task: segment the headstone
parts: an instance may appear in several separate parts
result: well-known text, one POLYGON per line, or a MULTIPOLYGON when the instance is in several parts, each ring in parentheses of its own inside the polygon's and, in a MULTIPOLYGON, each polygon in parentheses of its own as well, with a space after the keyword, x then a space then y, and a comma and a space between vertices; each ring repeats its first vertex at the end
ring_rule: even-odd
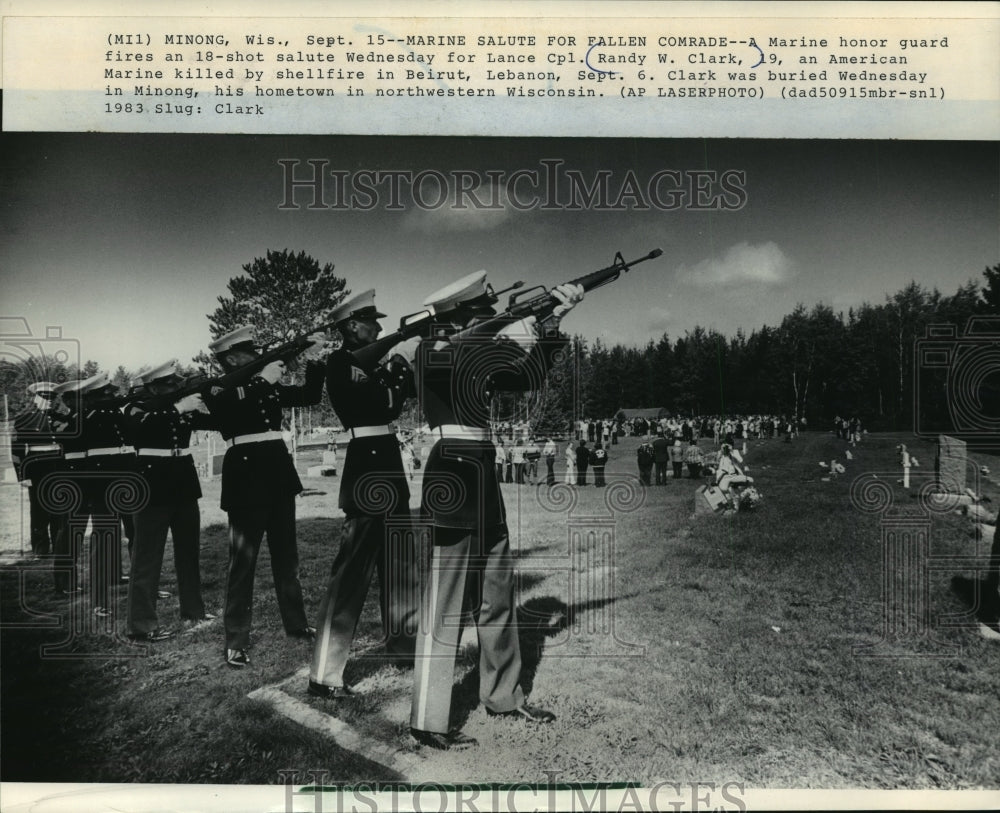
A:
POLYGON ((336 467, 337 461, 337 455, 336 451, 324 451, 322 455, 322 464, 325 466, 331 466, 336 467))
POLYGON ((697 488, 695 492, 695 515, 714 514, 722 510, 727 503, 726 498, 718 487, 711 485, 702 485, 697 488))
POLYGON ((211 471, 212 476, 217 476, 222 474, 223 463, 225 456, 223 452, 212 456, 211 471))
POLYGON ((947 435, 940 435, 938 439, 938 447, 935 468, 937 486, 939 490, 951 493, 962 493, 966 490, 967 458, 966 442, 947 435))
POLYGON ((308 467, 307 472, 307 477, 321 477, 336 476, 336 468, 329 466, 320 465, 308 467))

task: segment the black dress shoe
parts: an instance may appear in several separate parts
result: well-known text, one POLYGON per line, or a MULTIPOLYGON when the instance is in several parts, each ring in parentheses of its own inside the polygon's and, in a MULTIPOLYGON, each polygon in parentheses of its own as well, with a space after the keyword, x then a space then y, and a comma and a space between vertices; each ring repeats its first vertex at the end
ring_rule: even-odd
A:
POLYGON ((488 716, 505 718, 520 719, 535 723, 549 723, 556 719, 554 714, 546 710, 524 704, 514 709, 504 712, 497 712, 487 709, 488 716))
POLYGON ((250 665, 250 660, 248 654, 245 649, 225 649, 225 660, 228 666, 239 669, 250 665))
POLYGON ((445 734, 417 729, 410 727, 410 734, 420 744, 439 750, 461 750, 471 748, 479 745, 477 740, 459 731, 453 731, 445 734))
POLYGON ((329 686, 309 680, 307 693, 312 696, 319 697, 323 699, 333 699, 338 700, 356 697, 356 693, 347 686, 329 686))
POLYGON ((316 639, 316 629, 312 627, 307 627, 287 633, 290 637, 306 640, 311 643, 315 643, 316 639))
POLYGON ((137 642, 143 642, 154 643, 172 639, 176 634, 174 630, 158 628, 146 633, 129 633, 127 637, 130 641, 137 642))

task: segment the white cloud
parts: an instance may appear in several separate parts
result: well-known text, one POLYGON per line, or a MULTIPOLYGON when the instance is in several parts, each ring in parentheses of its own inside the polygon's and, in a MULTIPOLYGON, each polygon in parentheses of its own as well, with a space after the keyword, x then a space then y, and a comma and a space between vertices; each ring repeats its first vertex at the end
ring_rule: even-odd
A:
POLYGON ((649 310, 649 321, 646 329, 651 333, 659 333, 666 332, 672 325, 674 321, 674 316, 672 312, 665 308, 654 306, 649 310))
POLYGON ((761 286, 773 286, 783 283, 793 275, 792 263, 775 242, 769 241, 758 246, 742 242, 729 248, 723 256, 704 260, 690 268, 683 266, 679 271, 679 277, 687 283, 701 287, 733 286, 748 283, 761 286))
MULTIPOLYGON (((461 201, 464 208, 458 208, 455 190, 451 190, 445 204, 437 208, 421 208, 414 206, 408 211, 403 221, 404 229, 429 233, 483 231, 495 229, 511 218, 514 211, 507 200, 505 189, 491 186, 487 189, 475 191, 475 201, 464 195, 461 201), (476 205, 477 201, 484 206, 476 205)), ((426 193, 425 200, 432 204, 437 202, 436 192, 431 190, 426 193)))

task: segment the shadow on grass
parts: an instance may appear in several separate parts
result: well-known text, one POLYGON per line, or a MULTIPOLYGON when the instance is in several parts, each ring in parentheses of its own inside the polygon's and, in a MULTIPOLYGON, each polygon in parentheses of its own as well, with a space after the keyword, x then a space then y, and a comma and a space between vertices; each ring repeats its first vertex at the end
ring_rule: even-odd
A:
MULTIPOLYGON (((532 690, 534 679, 541 661, 545 640, 556 636, 574 625, 578 614, 603 608, 614 603, 619 597, 581 602, 571 605, 553 596, 531 598, 517 608, 519 641, 522 661, 520 683, 525 695, 529 696, 532 690)), ((479 694, 480 672, 477 656, 476 663, 453 689, 452 708, 452 724, 460 728, 464 726, 471 713, 480 703, 479 694)))
POLYGON ((974 579, 964 576, 955 575, 951 580, 951 588, 953 592, 968 608, 969 612, 974 614, 976 619, 983 623, 996 625, 1000 611, 1000 601, 995 588, 991 590, 985 580, 974 579))

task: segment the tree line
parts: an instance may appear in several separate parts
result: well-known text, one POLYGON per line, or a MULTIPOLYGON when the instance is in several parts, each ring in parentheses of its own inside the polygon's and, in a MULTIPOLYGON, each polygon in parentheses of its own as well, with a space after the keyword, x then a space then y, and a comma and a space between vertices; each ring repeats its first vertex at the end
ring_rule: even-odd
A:
MULTIPOLYGON (((499 397, 494 413, 496 421, 529 421, 538 434, 565 433, 571 420, 581 417, 606 418, 623 408, 662 407, 681 416, 768 414, 805 418, 809 426, 824 426, 835 416, 857 416, 868 429, 948 428, 953 416, 949 408, 959 396, 970 401, 970 410, 994 410, 1000 372, 986 354, 978 371, 977 352, 993 345, 999 329, 989 318, 1000 319, 1000 263, 983 271, 983 283, 971 280, 950 296, 912 282, 877 305, 867 303, 839 314, 825 304, 799 305, 778 324, 731 336, 697 326, 676 339, 664 334, 640 347, 607 344, 575 336, 540 392, 499 397), (971 386, 982 387, 976 394, 954 391, 971 386), (983 332, 969 336, 970 325, 983 332)), ((243 273, 230 279, 215 311, 207 316, 213 339, 244 323, 255 324, 260 341, 282 341, 325 321, 333 309, 351 292, 332 265, 289 250, 269 252, 242 267, 243 273)), ((101 370, 94 360, 76 366, 45 357, 15 361, 0 357, 0 391, 6 393, 11 417, 28 402, 25 387, 33 381, 89 377, 101 370)), ((186 372, 217 372, 211 358, 203 353, 181 368, 186 372)), ((326 402, 308 417, 313 426, 332 425, 336 420, 326 402)), ((138 373, 120 366, 111 375, 123 393, 138 373)), ((422 420, 415 406, 406 413, 411 424, 422 420)), ((334 342, 308 352, 314 356, 332 348, 334 342)))

